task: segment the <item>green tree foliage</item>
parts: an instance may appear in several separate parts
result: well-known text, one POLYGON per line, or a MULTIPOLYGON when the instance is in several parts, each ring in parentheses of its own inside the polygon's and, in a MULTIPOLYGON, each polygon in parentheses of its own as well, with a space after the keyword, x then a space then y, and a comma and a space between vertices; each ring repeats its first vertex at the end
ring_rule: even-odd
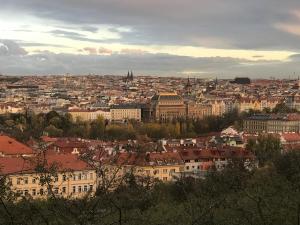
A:
POLYGON ((260 135, 257 139, 257 140, 250 139, 248 143, 247 144, 246 149, 254 153, 254 154, 259 162, 259 166, 264 166, 266 163, 271 161, 277 158, 280 154, 282 149, 281 144, 279 138, 278 138, 273 135, 260 135))
POLYGON ((9 114, 0 116, 0 121, 2 121, 0 128, 3 132, 7 133, 21 141, 28 141, 31 137, 36 139, 45 134, 52 136, 65 137, 76 137, 98 139, 108 140, 125 139, 133 139, 140 135, 145 135, 150 138, 154 139, 169 138, 178 138, 193 137, 207 133, 219 131, 227 127, 241 122, 243 115, 238 114, 235 110, 220 117, 212 116, 196 120, 180 118, 174 120, 166 123, 152 122, 143 123, 132 120, 127 121, 127 123, 107 123, 102 116, 93 121, 83 121, 79 118, 74 118, 69 114, 59 114, 54 111, 44 114, 43 113, 37 114, 26 112, 23 114, 9 114))

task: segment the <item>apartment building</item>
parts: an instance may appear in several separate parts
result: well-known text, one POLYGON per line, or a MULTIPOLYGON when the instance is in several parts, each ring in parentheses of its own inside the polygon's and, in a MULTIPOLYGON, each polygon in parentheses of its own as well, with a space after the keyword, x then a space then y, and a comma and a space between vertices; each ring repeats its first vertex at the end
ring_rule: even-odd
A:
POLYGON ((8 184, 11 190, 16 194, 18 199, 25 197, 36 199, 43 199, 54 196, 68 198, 81 198, 87 196, 87 195, 92 196, 95 194, 97 182, 97 175, 95 170, 89 167, 89 165, 81 160, 76 155, 68 154, 52 154, 45 156, 41 156, 33 158, 17 158, 13 157, 9 158, 4 157, 0 158, 1 174, 7 177, 8 184))
POLYGON ((119 105, 113 105, 110 110, 111 116, 111 120, 113 121, 117 121, 122 122, 127 121, 132 119, 137 121, 141 121, 141 108, 139 105, 135 104, 121 104, 119 105))
POLYGON ((103 117, 103 119, 107 120, 111 120, 111 114, 109 110, 105 111, 106 110, 100 110, 94 109, 94 110, 76 109, 71 109, 73 110, 69 110, 68 112, 72 117, 74 120, 91 121, 96 120, 99 116, 103 117))
POLYGON ((300 114, 272 114, 270 115, 260 114, 258 115, 254 115, 248 118, 243 121, 243 130, 248 133, 276 133, 295 132, 299 133, 300 131, 300 114))
POLYGON ((187 117, 191 119, 202 119, 204 118, 212 115, 212 106, 209 104, 200 103, 192 102, 188 102, 186 106, 187 108, 187 117))

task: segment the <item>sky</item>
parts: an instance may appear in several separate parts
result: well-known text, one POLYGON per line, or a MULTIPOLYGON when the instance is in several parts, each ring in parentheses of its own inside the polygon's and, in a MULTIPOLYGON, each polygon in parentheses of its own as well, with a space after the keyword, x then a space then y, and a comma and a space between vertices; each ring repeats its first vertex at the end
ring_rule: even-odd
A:
POLYGON ((81 74, 118 75, 126 75, 128 70, 133 70, 135 75, 175 76, 209 78, 217 77, 224 78, 247 76, 254 78, 298 78, 300 71, 300 0, 157 0, 0 0, 0 74, 13 75, 81 74))

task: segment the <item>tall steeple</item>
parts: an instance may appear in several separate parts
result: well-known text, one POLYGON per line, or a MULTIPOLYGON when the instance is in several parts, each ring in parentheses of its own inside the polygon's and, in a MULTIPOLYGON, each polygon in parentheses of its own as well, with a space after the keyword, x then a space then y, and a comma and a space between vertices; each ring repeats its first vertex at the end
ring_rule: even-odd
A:
POLYGON ((133 79, 133 72, 131 71, 130 78, 131 82, 133 79))

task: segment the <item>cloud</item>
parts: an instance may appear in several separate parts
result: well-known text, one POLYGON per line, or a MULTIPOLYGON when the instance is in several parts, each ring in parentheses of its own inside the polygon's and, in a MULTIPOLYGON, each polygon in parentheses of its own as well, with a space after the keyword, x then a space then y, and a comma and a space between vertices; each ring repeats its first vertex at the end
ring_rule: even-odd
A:
POLYGON ((20 55, 26 55, 27 53, 26 51, 15 42, 11 40, 0 40, 0 56, 20 55))
POLYGON ((101 46, 98 50, 98 52, 101 56, 102 54, 105 55, 109 55, 113 54, 113 51, 110 49, 102 47, 101 46))
MULTIPOLYGON (((50 1, 30 0, 10 0, 2 4, 7 11, 9 8, 12 12, 25 13, 46 19, 57 20, 64 24, 69 24, 79 27, 77 28, 96 32, 97 25, 110 25, 114 27, 129 27, 130 33, 123 29, 121 43, 138 44, 187 45, 217 48, 254 49, 283 49, 287 50, 294 49, 300 49, 299 37, 278 29, 273 25, 295 20, 300 8, 300 2, 297 0, 253 0, 249 1, 237 0, 229 0, 223 1, 213 0, 209 1, 205 0, 166 0, 162 1, 158 0, 147 1, 135 0, 124 1, 122 0, 103 0, 99 1, 91 0, 82 1, 78 0, 71 1, 67 0, 54 0, 50 1), (294 14, 290 13, 294 10, 294 14)), ((68 35, 71 38, 88 42, 89 38, 76 35, 68 35)), ((96 42, 100 40, 90 39, 90 41, 96 42)))
MULTIPOLYGON (((178 56, 166 54, 153 54, 149 53, 141 54, 120 54, 116 53, 110 54, 75 54, 57 54, 47 51, 43 51, 35 54, 21 55, 5 55, 0 56, 0 62, 1 68, 0 73, 10 75, 23 75, 34 74, 38 75, 59 74, 71 73, 72 74, 97 74, 101 75, 108 74, 124 75, 129 68, 133 70, 136 75, 150 75, 173 76, 192 76, 205 78, 210 77, 229 78, 237 76, 265 77, 269 76, 280 77, 287 77, 295 73, 300 75, 299 60, 290 60, 286 62, 258 60, 253 61, 249 60, 226 57, 194 57, 178 56)), ((88 49, 93 53, 100 50, 96 48, 88 49)))
POLYGON ((97 48, 89 47, 85 47, 83 50, 87 52, 91 55, 96 55, 98 53, 97 48))
POLYGON ((150 53, 146 51, 141 49, 121 49, 120 53, 123 54, 132 54, 139 55, 148 53, 150 53))

